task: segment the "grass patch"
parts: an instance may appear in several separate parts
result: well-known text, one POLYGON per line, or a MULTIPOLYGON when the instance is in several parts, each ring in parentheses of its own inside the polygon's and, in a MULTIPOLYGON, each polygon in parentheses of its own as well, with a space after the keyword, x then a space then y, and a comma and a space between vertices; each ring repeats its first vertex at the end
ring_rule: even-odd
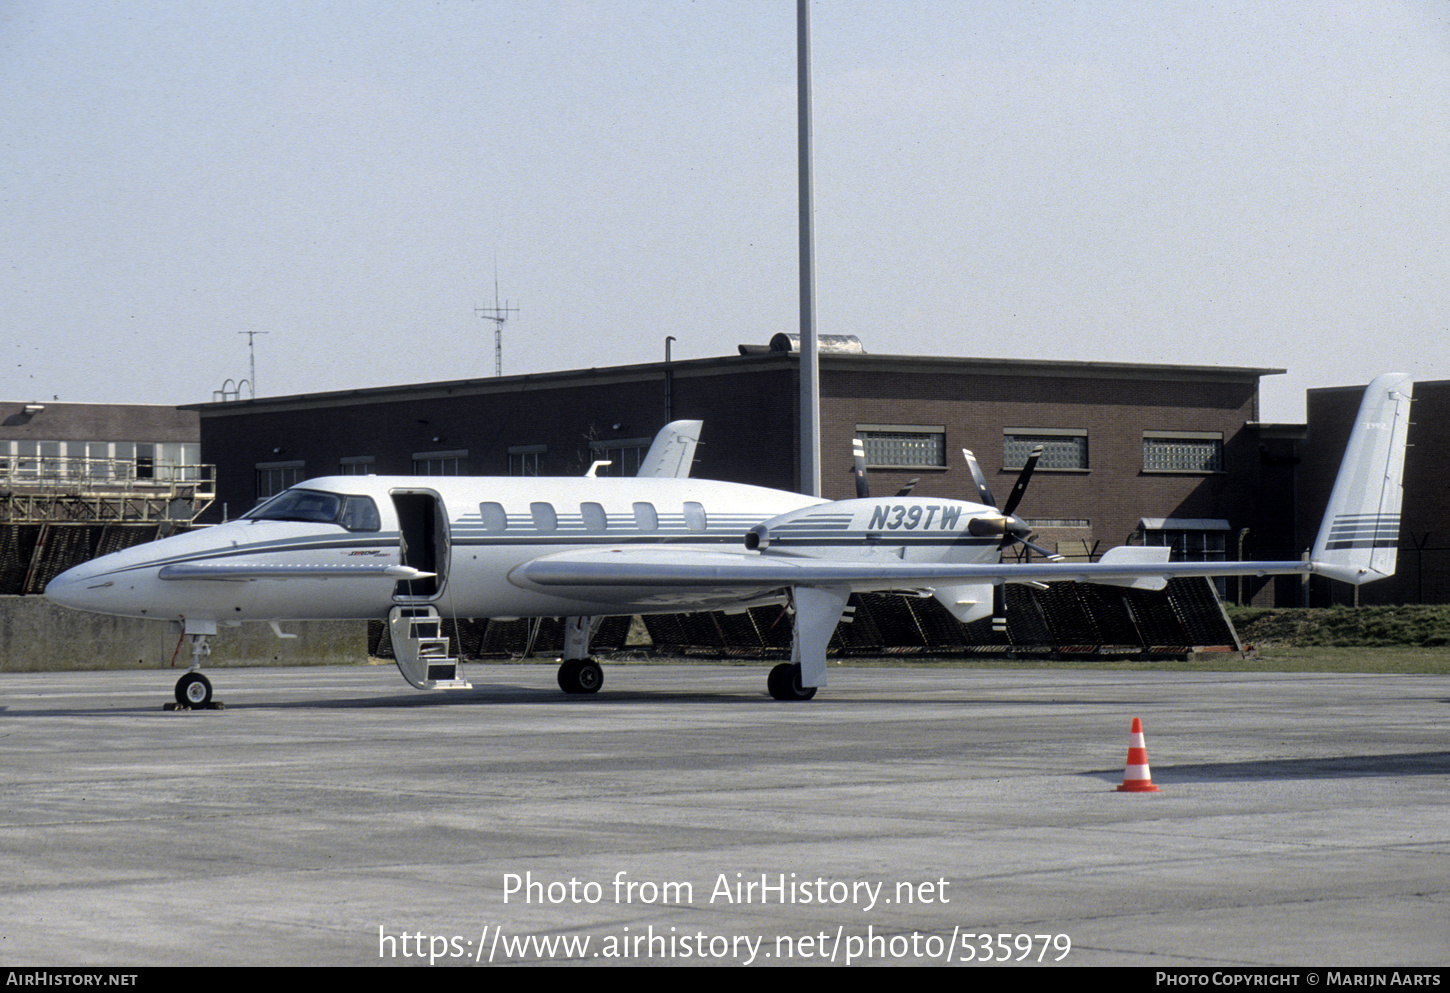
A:
MULTIPOLYGON (((1300 648, 1277 646, 1260 649, 1241 656, 1237 653, 1203 653, 1184 660, 1145 660, 1133 658, 1091 660, 983 659, 928 657, 905 657, 885 659, 846 658, 840 661, 844 667, 879 668, 916 667, 1082 671, 1224 672, 1255 673, 1330 673, 1450 675, 1450 649, 1405 647, 1314 647, 1300 648)), ((758 662, 736 664, 765 664, 758 662)))
POLYGON ((1351 648, 1374 647, 1411 647, 1426 648, 1450 646, 1450 605, 1405 605, 1401 606, 1380 606, 1313 608, 1229 608, 1228 613, 1242 641, 1265 650, 1282 647, 1334 647, 1351 648))

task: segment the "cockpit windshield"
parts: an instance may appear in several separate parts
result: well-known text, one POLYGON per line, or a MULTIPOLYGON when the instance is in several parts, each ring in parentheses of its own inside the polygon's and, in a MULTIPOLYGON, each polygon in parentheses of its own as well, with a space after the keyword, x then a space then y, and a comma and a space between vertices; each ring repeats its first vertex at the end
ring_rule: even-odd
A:
POLYGON ((242 516, 248 520, 297 521, 337 524, 350 531, 379 531, 381 526, 377 507, 371 498, 364 496, 345 495, 315 490, 292 488, 281 493, 242 516))

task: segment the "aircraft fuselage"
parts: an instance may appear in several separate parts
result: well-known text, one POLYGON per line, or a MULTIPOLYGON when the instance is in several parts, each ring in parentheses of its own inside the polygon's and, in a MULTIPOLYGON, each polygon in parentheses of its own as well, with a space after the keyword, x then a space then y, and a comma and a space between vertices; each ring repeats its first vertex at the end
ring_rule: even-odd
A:
POLYGON ((447 617, 569 616, 705 609, 774 595, 779 584, 755 590, 613 586, 545 587, 529 582, 519 569, 538 558, 566 551, 650 548, 688 558, 704 554, 757 557, 762 553, 861 560, 995 561, 996 539, 974 537, 965 530, 974 517, 996 515, 990 507, 936 498, 903 497, 845 501, 834 504, 788 492, 709 480, 613 478, 371 477, 317 478, 292 487, 289 505, 264 504, 244 518, 107 555, 64 572, 47 586, 48 597, 73 608, 123 616, 214 621, 224 625, 246 621, 379 619, 397 604, 430 604, 447 617), (380 572, 383 566, 409 567, 426 576, 400 579, 380 572), (761 522, 786 518, 760 540, 761 522), (746 536, 754 528, 758 534, 748 550, 746 536))

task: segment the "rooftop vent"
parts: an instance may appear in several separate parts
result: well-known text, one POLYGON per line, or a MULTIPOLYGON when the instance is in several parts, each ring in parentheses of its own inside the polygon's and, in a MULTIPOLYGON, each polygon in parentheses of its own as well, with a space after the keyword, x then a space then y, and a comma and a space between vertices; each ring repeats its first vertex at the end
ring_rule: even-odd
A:
MULTIPOLYGON (((777 333, 770 340, 768 346, 742 344, 738 346, 740 354, 745 355, 779 352, 800 353, 800 338, 799 334, 777 333)), ((817 347, 819 353, 867 354, 857 335, 835 335, 819 334, 817 338, 817 347)))

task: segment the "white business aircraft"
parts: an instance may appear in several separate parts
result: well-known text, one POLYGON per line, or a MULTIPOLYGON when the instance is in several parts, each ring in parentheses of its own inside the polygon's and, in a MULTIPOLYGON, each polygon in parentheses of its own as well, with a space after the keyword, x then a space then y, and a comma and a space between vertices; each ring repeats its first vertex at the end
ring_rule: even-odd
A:
POLYGON ((179 705, 207 706, 211 684, 198 670, 218 627, 261 621, 281 635, 281 620, 389 618, 400 669, 411 684, 424 689, 462 686, 439 632, 440 617, 566 617, 566 646, 558 680, 565 692, 595 693, 603 671, 589 655, 589 638, 601 616, 739 608, 784 600, 795 608, 792 661, 773 668, 767 686, 776 699, 810 699, 826 682, 826 647, 852 591, 897 590, 933 595, 963 623, 993 615, 994 592, 1005 582, 1082 581, 1161 589, 1169 577, 1308 573, 1359 585, 1394 573, 1412 380, 1405 374, 1375 378, 1365 393, 1321 529, 1308 561, 1169 563, 1170 548, 1112 548, 1097 563, 1002 562, 1002 549, 1017 542, 1032 548, 1028 525, 1013 514, 1035 460, 1029 460, 1006 506, 998 509, 971 454, 967 453, 981 502, 901 495, 878 499, 867 496, 857 447, 858 497, 835 502, 755 486, 687 478, 700 422, 674 422, 662 431, 634 478, 528 478, 326 477, 299 483, 236 520, 100 557, 57 576, 45 595, 66 606, 88 611, 177 622, 192 640, 192 665, 175 687, 179 705))

